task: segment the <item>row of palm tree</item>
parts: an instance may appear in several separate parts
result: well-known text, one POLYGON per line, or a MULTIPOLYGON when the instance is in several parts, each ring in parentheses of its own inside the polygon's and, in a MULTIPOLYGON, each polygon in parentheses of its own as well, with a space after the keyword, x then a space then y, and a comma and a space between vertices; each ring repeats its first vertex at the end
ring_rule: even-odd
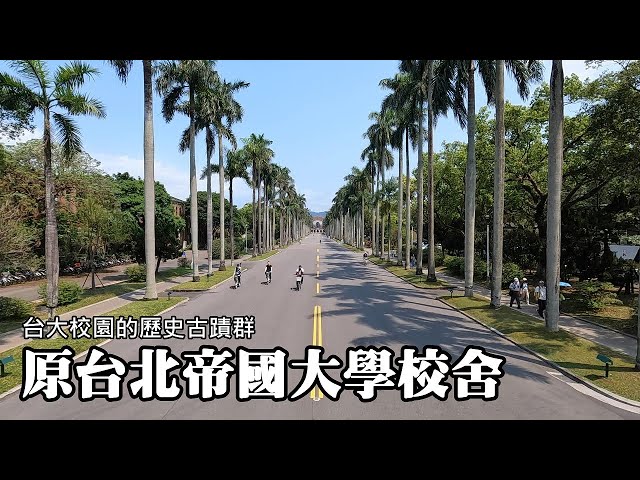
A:
MULTIPOLYGON (((380 111, 371 113, 369 118, 373 123, 364 135, 369 141, 360 158, 368 163, 362 171, 355 169, 345 179, 348 183, 337 193, 326 227, 343 239, 345 218, 355 218, 353 207, 345 208, 353 195, 360 199, 358 222, 346 220, 347 225, 356 224, 357 235, 349 237, 359 246, 364 246, 364 201, 368 198, 372 214, 371 235, 373 255, 383 255, 384 223, 380 214, 380 177, 384 185, 385 170, 392 167, 394 162, 390 149, 398 149, 397 228, 397 263, 401 266, 403 257, 408 269, 410 250, 410 181, 409 142, 417 149, 417 228, 416 275, 422 275, 423 256, 424 194, 423 190, 424 162, 423 151, 425 102, 427 122, 427 224, 428 264, 427 281, 436 281, 435 265, 434 212, 434 165, 433 134, 439 117, 451 111, 462 128, 467 128, 468 144, 465 178, 465 296, 473 296, 474 249, 476 196, 475 122, 476 74, 484 87, 490 104, 495 105, 495 142, 493 232, 493 256, 491 282, 491 305, 498 309, 501 304, 505 152, 504 107, 504 70, 508 71, 516 82, 518 94, 524 99, 529 95, 529 85, 542 79, 542 62, 538 60, 401 60, 397 74, 380 82, 381 86, 391 91, 382 102, 380 111), (403 143, 406 151, 406 177, 402 169, 403 143), (407 248, 402 243, 403 216, 405 220, 407 248), (401 215, 404 206, 406 215, 401 215), (363 192, 370 188, 368 195, 363 192)), ((556 332, 559 314, 560 218, 560 195, 562 176, 563 73, 561 60, 554 60, 551 75, 551 99, 549 137, 549 199, 547 219, 547 258, 546 275, 548 288, 547 329, 556 332)))
MULTIPOLYGON (((224 189, 225 177, 230 179, 230 202, 233 206, 232 183, 233 178, 248 178, 247 165, 251 163, 254 213, 253 243, 256 256, 256 219, 258 231, 258 254, 266 247, 275 245, 275 204, 280 210, 280 243, 301 238, 310 219, 304 196, 296 192, 288 169, 269 163, 274 154, 269 146, 272 142, 254 133, 246 140, 243 148, 239 150, 231 126, 243 119, 243 108, 234 98, 234 93, 250 85, 243 81, 227 82, 219 77, 213 60, 181 60, 165 61, 143 60, 144 116, 143 140, 144 159, 146 299, 157 299, 155 272, 155 188, 154 165, 153 98, 154 79, 156 91, 162 98, 162 115, 168 123, 178 112, 188 116, 189 125, 179 140, 179 151, 189 150, 190 168, 191 228, 193 267, 193 281, 199 281, 198 254, 197 188, 195 140, 198 133, 204 130, 206 135, 207 164, 204 174, 207 179, 207 230, 208 272, 212 274, 212 207, 211 174, 217 172, 219 176, 220 200, 220 225, 225 226, 224 189), (219 159, 215 169, 210 165, 217 139, 219 159), (227 150, 227 173, 224 160, 224 138, 231 143, 233 150, 227 150), (255 196, 258 189, 257 218, 255 196), (261 186, 264 194, 260 199, 261 186), (265 216, 261 215, 263 204, 265 216)), ((46 223, 45 232, 45 257, 47 276, 47 305, 49 317, 54 317, 58 301, 59 257, 56 211, 55 184, 52 166, 51 138, 54 127, 68 159, 82 149, 80 132, 72 117, 79 115, 105 116, 105 109, 101 102, 79 91, 86 81, 100 73, 85 62, 73 61, 57 68, 53 75, 48 71, 46 63, 40 60, 17 60, 10 63, 19 76, 0 72, 0 104, 4 109, 26 111, 33 115, 37 110, 43 114, 43 131, 46 223)), ((125 84, 134 65, 133 60, 110 60, 110 64, 120 78, 125 84)), ((224 228, 221 228, 220 270, 225 270, 224 228)), ((233 249, 233 221, 231 221, 231 236, 233 249)))

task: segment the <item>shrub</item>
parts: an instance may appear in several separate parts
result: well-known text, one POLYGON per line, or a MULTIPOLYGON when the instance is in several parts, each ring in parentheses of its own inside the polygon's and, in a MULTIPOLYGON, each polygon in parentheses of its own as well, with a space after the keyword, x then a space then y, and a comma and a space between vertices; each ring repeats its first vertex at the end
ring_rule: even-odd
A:
POLYGON ((451 274, 455 276, 464 276, 464 258, 455 256, 445 256, 443 263, 445 267, 449 272, 451 274))
MULTIPOLYGON (((76 283, 72 282, 60 282, 58 286, 58 306, 67 305, 78 301, 83 291, 82 287, 76 283)), ((46 301, 47 297, 46 284, 41 284, 38 291, 40 298, 46 301)))
POLYGON ((435 266, 437 267, 442 266, 444 265, 445 253, 438 249, 435 252, 435 257, 434 255, 435 262, 435 266))
MULTIPOLYGON (((234 259, 239 258, 244 252, 245 245, 244 244, 244 239, 236 239, 234 247, 234 259)), ((212 259, 220 259, 220 239, 214 239, 212 246, 212 259)), ((225 258, 230 258, 231 254, 231 245, 229 239, 225 239, 225 258)))
POLYGON ((487 264, 486 261, 480 258, 476 258, 474 261, 474 280, 482 280, 486 279, 487 264))
POLYGON ((129 277, 129 281, 136 282, 142 282, 146 280, 146 267, 143 265, 133 265, 125 268, 125 274, 129 277))
POLYGON ((17 321, 26 321, 34 312, 34 305, 28 301, 7 297, 0 297, 0 322, 17 321))
POLYGON ((178 267, 190 267, 191 265, 191 261, 186 257, 180 257, 177 263, 178 267))
POLYGON ((622 303, 610 289, 614 288, 612 284, 608 282, 592 281, 584 281, 576 284, 575 288, 575 292, 571 297, 578 307, 588 311, 595 311, 609 305, 620 305, 622 303))
POLYGON ((506 287, 510 284, 514 277, 522 278, 522 268, 518 265, 514 263, 510 262, 503 263, 502 276, 502 286, 506 287))

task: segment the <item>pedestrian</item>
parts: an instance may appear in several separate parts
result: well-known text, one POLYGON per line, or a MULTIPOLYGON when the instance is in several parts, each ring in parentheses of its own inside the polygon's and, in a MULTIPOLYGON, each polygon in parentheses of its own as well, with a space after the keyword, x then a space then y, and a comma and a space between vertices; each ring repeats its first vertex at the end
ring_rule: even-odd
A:
POLYGON ((509 291, 511 299, 510 302, 510 307, 513 307, 514 300, 516 301, 518 309, 521 309, 520 298, 520 285, 518 277, 515 277, 509 286, 509 291))
POLYGON ((534 296, 537 301, 538 305, 538 313, 541 318, 544 318, 544 310, 546 309, 547 295, 547 290, 545 284, 544 286, 544 281, 539 281, 539 285, 535 288, 534 292, 534 296))
POLYGON ((526 301, 526 305, 530 305, 529 298, 529 291, 528 282, 526 277, 523 277, 521 287, 521 296, 524 301, 526 301))

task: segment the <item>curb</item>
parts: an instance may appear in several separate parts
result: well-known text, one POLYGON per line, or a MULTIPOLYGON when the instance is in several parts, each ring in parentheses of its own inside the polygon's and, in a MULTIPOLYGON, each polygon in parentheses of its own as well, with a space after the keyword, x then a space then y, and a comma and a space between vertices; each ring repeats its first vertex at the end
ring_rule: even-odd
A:
MULTIPOLYGON (((175 290, 169 289, 166 291, 170 291, 173 293, 182 293, 180 292, 188 293, 201 292, 199 293, 210 291, 225 282, 231 279, 233 279, 233 275, 231 275, 231 276, 208 288, 204 290, 200 289, 196 290, 185 290, 187 289, 175 290)), ((244 268, 243 272, 248 270, 249 269, 244 268)), ((186 283, 188 282, 183 282, 186 283)))
POLYGON ((498 330, 485 324, 481 321, 474 318, 452 305, 439 298, 436 299, 442 303, 452 308, 464 316, 481 325, 501 337, 525 351, 533 355, 552 367, 561 372, 568 377, 609 398, 634 407, 640 407, 640 402, 635 401, 618 395, 602 388, 578 376, 538 353, 514 341, 498 330))
POLYGON ((284 249, 278 249, 275 253, 259 260, 255 260, 251 259, 254 257, 251 257, 245 261, 258 262, 263 261, 268 259, 280 253, 284 249))
POLYGON ((586 322, 595 326, 603 328, 611 331, 628 337, 634 340, 638 340, 638 337, 615 329, 611 327, 600 324, 593 321, 589 320, 567 313, 561 313, 561 315, 565 315, 573 318, 577 320, 586 322))
MULTIPOLYGON (((160 316, 177 307, 187 302, 190 298, 185 298, 173 306, 172 306, 158 313, 153 316, 160 316)), ((20 390, 23 384, 19 384, 6 392, 0 394, 0 400, 20 390)), ((88 353, 89 348, 73 357, 73 360, 76 360, 84 356, 88 353)), ((101 347, 109 343, 115 339, 108 339, 96 345, 93 346, 97 347, 101 347)))
MULTIPOLYGON (((447 291, 448 287, 444 286, 440 286, 436 288, 430 288, 428 287, 422 288, 399 276, 387 269, 383 266, 375 263, 367 259, 368 262, 384 270, 398 278, 404 282, 419 290, 424 291, 447 291)), ((450 286, 452 287, 459 288, 452 285, 450 286)))

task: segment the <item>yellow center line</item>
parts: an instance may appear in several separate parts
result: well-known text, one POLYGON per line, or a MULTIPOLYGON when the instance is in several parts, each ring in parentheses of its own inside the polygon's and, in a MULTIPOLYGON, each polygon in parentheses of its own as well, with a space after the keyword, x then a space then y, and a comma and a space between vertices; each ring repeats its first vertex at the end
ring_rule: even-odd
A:
POLYGON ((317 253, 319 253, 319 248, 317 248, 317 253))
MULTIPOLYGON (((322 336, 321 313, 321 308, 318 304, 314 307, 313 344, 315 346, 322 346, 322 336)), ((310 398, 316 401, 318 401, 324 397, 323 392, 316 386, 311 390, 310 398)))
POLYGON ((317 286, 316 293, 319 294, 320 292, 320 285, 318 281, 317 286))
POLYGON ((319 269, 317 272, 317 276, 316 274, 317 278, 319 278, 319 269))
POLYGON ((319 255, 317 255, 317 262, 319 262, 319 255))

